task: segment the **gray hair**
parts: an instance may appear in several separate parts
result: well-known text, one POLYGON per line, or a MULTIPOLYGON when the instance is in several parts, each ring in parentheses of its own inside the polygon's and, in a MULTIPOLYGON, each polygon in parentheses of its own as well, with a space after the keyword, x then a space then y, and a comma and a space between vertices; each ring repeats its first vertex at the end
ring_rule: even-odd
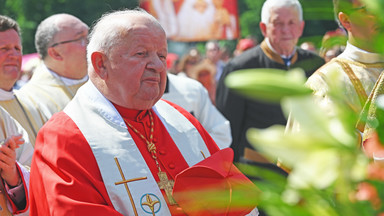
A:
POLYGON ((303 12, 302 7, 299 1, 297 0, 266 0, 263 5, 262 7, 261 14, 261 22, 266 24, 269 23, 270 19, 270 14, 272 8, 293 7, 298 11, 299 15, 299 20, 302 21, 303 19, 303 12))
POLYGON ((54 37, 60 30, 59 26, 57 24, 56 19, 60 14, 55 14, 43 20, 38 26, 35 35, 35 47, 37 51, 43 60, 48 55, 47 51, 54 37))
POLYGON ((218 48, 220 47, 218 42, 216 40, 213 40, 209 41, 205 44, 205 48, 206 50, 218 47, 218 48))
POLYGON ((135 16, 142 16, 148 18, 152 22, 162 28, 160 24, 157 19, 141 8, 137 8, 132 10, 127 9, 119 11, 116 11, 104 14, 95 24, 92 29, 91 33, 89 35, 89 43, 87 47, 87 57, 88 65, 91 66, 92 65, 91 58, 92 53, 96 51, 102 51, 107 54, 111 51, 113 47, 121 42, 123 33, 128 31, 134 23, 131 23, 129 18, 135 16))

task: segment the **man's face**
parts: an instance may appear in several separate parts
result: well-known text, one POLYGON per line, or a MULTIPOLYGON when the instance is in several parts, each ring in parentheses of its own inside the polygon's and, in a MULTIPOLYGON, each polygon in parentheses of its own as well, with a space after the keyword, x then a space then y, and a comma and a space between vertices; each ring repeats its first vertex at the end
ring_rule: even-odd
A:
MULTIPOLYGON (((373 48, 375 43, 377 40, 378 32, 382 31, 378 23, 377 18, 366 9, 365 5, 356 0, 357 1, 353 1, 353 9, 348 14, 350 22, 350 29, 348 29, 359 44, 363 46, 361 48, 371 49, 369 48, 373 48)), ((367 51, 373 51, 369 50, 367 51)))
POLYGON ((206 57, 212 61, 214 63, 216 63, 220 58, 220 47, 214 44, 210 44, 206 51, 206 57))
POLYGON ((0 88, 8 91, 12 89, 13 86, 21 74, 22 51, 22 47, 20 38, 17 33, 14 29, 11 29, 0 33, 0 88))
POLYGON ((280 54, 289 55, 293 50, 297 43, 299 38, 302 34, 304 26, 304 22, 299 20, 299 13, 295 8, 291 7, 284 7, 280 8, 272 8, 270 12, 270 18, 269 23, 265 24, 261 24, 261 28, 265 37, 269 39, 270 43, 275 50, 280 54))
POLYGON ((128 108, 141 110, 151 108, 162 96, 165 90, 166 78, 166 67, 167 45, 166 36, 163 30, 154 24, 148 23, 143 23, 137 22, 130 31, 124 35, 113 49, 106 54, 107 58, 105 65, 108 74, 106 80, 107 85, 111 101, 117 104, 128 108))
POLYGON ((62 30, 56 34, 53 40, 53 44, 58 43, 62 43, 52 47, 62 55, 63 59, 64 66, 66 69, 67 74, 62 75, 73 79, 80 79, 84 77, 87 73, 86 49, 88 32, 88 26, 79 20, 74 18, 62 24, 62 30))

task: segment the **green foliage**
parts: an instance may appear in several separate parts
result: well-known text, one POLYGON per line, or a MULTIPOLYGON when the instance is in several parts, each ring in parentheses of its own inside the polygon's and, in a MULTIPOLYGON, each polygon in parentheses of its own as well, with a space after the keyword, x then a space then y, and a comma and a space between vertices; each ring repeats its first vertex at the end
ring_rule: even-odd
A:
MULTIPOLYGON (((265 156, 272 159, 276 158, 291 170, 287 179, 272 174, 259 168, 239 166, 248 176, 260 177, 267 180, 255 183, 262 191, 259 202, 259 206, 270 215, 314 215, 330 216, 347 215, 351 216, 376 215, 382 209, 375 209, 370 202, 356 200, 351 198, 355 192, 357 187, 361 182, 366 181, 366 172, 369 160, 358 147, 358 140, 355 125, 359 115, 345 103, 339 86, 335 83, 330 83, 330 96, 335 103, 334 115, 329 115, 329 111, 318 106, 311 94, 295 94, 302 91, 304 83, 303 78, 297 74, 301 71, 287 71, 264 69, 249 69, 245 71, 235 71, 233 76, 228 76, 226 82, 230 88, 248 97, 270 101, 268 98, 279 98, 284 111, 291 114, 293 122, 288 128, 276 125, 266 129, 250 129, 247 133, 248 141, 265 156), (275 83, 276 88, 262 83, 266 81, 275 83), (289 90, 285 87, 289 85, 289 90)), ((378 190, 380 197, 384 197, 383 182, 372 182, 378 190)))
MULTIPOLYGON (((365 4, 369 13, 372 13, 378 21, 378 24, 382 30, 384 27, 384 19, 383 12, 384 4, 384 0, 362 0, 365 4)), ((382 39, 384 36, 384 31, 383 31, 374 39, 376 42, 375 46, 376 52, 383 53, 384 53, 384 43, 382 43, 382 39)))
POLYGON ((134 8, 138 6, 138 0, 84 0, 80 1, 76 0, 0 0, 0 14, 6 15, 15 19, 19 24, 22 30, 23 44, 23 52, 24 54, 36 52, 34 46, 34 35, 37 27, 40 22, 47 17, 53 14, 60 13, 68 13, 78 17, 87 24, 90 25, 104 13, 112 10, 116 10, 124 8, 134 8))
POLYGON ((378 119, 384 119, 384 98, 383 96, 379 96, 376 102, 376 115, 377 119, 372 123, 370 123, 374 125, 372 125, 378 132, 378 136, 381 143, 384 143, 384 121, 378 121, 378 119))
POLYGON ((262 4, 264 3, 264 1, 258 0, 259 1, 251 0, 246 0, 244 1, 239 1, 238 5, 239 9, 239 20, 241 33, 241 37, 244 38, 248 36, 252 36, 257 38, 260 41, 263 37, 259 28, 260 17, 262 4))
POLYGON ((304 71, 297 69, 287 72, 275 69, 245 69, 229 75, 225 83, 228 87, 233 89, 237 92, 250 98, 267 100, 267 101, 279 103, 281 99, 288 96, 309 95, 312 91, 303 85, 306 79, 304 71))

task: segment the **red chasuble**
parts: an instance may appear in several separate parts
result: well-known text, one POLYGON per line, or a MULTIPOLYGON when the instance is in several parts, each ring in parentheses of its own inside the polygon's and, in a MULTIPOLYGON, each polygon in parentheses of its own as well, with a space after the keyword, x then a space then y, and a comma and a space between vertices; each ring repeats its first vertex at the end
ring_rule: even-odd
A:
MULTIPOLYGON (((105 187, 95 158, 89 145, 81 132, 72 120, 63 112, 59 112, 52 117, 40 130, 39 134, 36 141, 35 151, 31 167, 30 196, 30 215, 105 215, 112 216, 121 214, 114 209, 105 187)), ((154 141, 157 148, 157 152, 158 158, 162 171, 167 173, 169 179, 175 179, 176 175, 188 167, 181 154, 157 115, 153 115, 154 119, 154 141)), ((150 119, 146 113, 117 107, 119 113, 144 135, 149 136, 150 119)), ((186 111, 176 105, 172 105, 188 118, 197 129, 204 140, 211 154, 216 153, 219 149, 211 137, 202 127, 198 121, 186 111)), ((155 179, 159 181, 157 174, 158 172, 155 162, 147 150, 145 142, 135 133, 129 129, 129 131, 150 169, 155 179)), ((185 215, 178 206, 169 206, 172 215, 185 215)), ((94 124, 103 123, 101 122, 89 122, 90 127, 94 124)), ((162 191, 166 200, 165 192, 162 191)))
MULTIPOLYGON (((176 145, 168 133, 166 129, 157 115, 153 115, 154 119, 154 144, 156 145, 158 161, 162 171, 167 173, 168 179, 175 180, 176 175, 189 167, 176 145)), ((150 118, 147 110, 141 111, 127 109, 114 104, 116 108, 125 121, 127 121, 149 140, 150 134, 150 118)), ((156 181, 159 182, 160 180, 157 174, 159 172, 155 161, 147 149, 147 145, 143 139, 136 133, 132 129, 127 126, 130 133, 152 173, 156 181)), ((216 153, 219 149, 216 145, 213 140, 197 121, 187 112, 185 110, 179 109, 185 116, 190 116, 189 120, 193 123, 200 133, 205 142, 211 144, 207 146, 211 154, 216 153)), ((170 205, 164 190, 160 190, 167 202, 172 215, 185 215, 181 209, 181 208, 176 205, 170 205)))

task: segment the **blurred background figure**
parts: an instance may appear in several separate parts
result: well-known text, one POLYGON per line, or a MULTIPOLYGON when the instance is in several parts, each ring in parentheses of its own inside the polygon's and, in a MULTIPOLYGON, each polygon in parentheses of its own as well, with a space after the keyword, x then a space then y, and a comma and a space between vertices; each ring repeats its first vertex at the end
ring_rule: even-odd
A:
POLYGON ((215 65, 214 65, 207 59, 202 61, 198 64, 192 69, 189 77, 198 81, 207 89, 210 98, 212 103, 215 104, 216 89, 216 85, 215 76, 217 71, 215 65))
POLYGON ((184 0, 182 5, 177 15, 178 23, 179 21, 178 32, 179 30, 178 37, 179 40, 187 40, 191 39, 198 40, 206 40, 211 37, 210 32, 211 34, 210 27, 214 20, 215 6, 213 5, 212 0, 184 0))
POLYGON ((245 51, 257 45, 258 43, 256 39, 248 38, 243 38, 245 39, 240 39, 238 43, 237 44, 236 49, 234 51, 234 56, 238 56, 239 55, 245 51))
POLYGON ((187 77, 177 76, 167 73, 167 83, 165 91, 162 97, 164 99, 172 102, 182 107, 193 115, 203 126, 221 149, 229 147, 232 141, 230 125, 228 120, 222 115, 212 103, 207 90, 201 83, 193 79, 187 77))
POLYGON ((221 60, 222 51, 218 42, 216 41, 208 41, 205 46, 206 52, 206 59, 207 59, 216 67, 216 71, 215 80, 218 81, 222 73, 223 69, 225 65, 225 62, 221 60))
POLYGON ((309 41, 307 41, 302 43, 301 42, 300 48, 304 49, 305 50, 311 51, 315 53, 318 53, 317 49, 314 43, 309 41))
POLYGON ((230 49, 227 47, 223 47, 221 53, 221 58, 220 56, 221 61, 223 61, 226 65, 227 61, 228 63, 232 57, 230 49))
POLYGON ((236 22, 233 22, 233 18, 226 8, 223 6, 224 0, 212 0, 213 3, 215 7, 214 20, 211 27, 211 37, 218 39, 224 38, 233 39, 236 32, 236 25, 232 25, 236 22))
POLYGON ((277 124, 286 125, 286 118, 283 113, 280 104, 275 104, 257 100, 251 100, 239 95, 227 88, 224 82, 226 77, 233 72, 242 69, 265 68, 274 68, 284 70, 300 67, 304 70, 307 76, 311 75, 317 68, 324 64, 324 60, 314 53, 303 49, 297 46, 298 41, 302 34, 304 27, 304 23, 302 9, 300 2, 296 0, 266 0, 263 5, 261 15, 261 21, 259 26, 264 36, 264 40, 258 45, 233 58, 225 67, 222 75, 217 85, 216 100, 216 106, 221 113, 230 121, 233 141, 231 147, 235 153, 235 161, 246 164, 251 164, 286 175, 286 173, 259 153, 248 141, 246 137, 246 131, 250 128, 266 128, 277 124))
POLYGON ((164 29, 167 35, 167 37, 171 38, 177 35, 178 31, 178 28, 176 16, 175 9, 173 4, 174 0, 151 0, 153 1, 149 1, 152 7, 150 8, 153 9, 150 14, 152 14, 157 18, 161 25, 164 29))
POLYGON ((38 54, 36 53, 33 53, 29 54, 23 55, 22 60, 21 72, 22 72, 20 77, 16 82, 14 87, 15 89, 19 89, 23 86, 29 81, 33 74, 36 68, 41 64, 41 60, 38 54))
POLYGON ((179 71, 178 75, 187 76, 189 76, 190 71, 196 64, 200 62, 202 57, 201 56, 200 52, 195 48, 193 48, 189 50, 188 53, 183 56, 178 64, 178 71, 179 71))
POLYGON ((43 110, 45 116, 49 118, 55 113, 62 110, 73 97, 81 86, 88 80, 86 56, 86 49, 88 32, 89 26, 75 16, 68 14, 62 13, 52 15, 45 19, 38 25, 35 36, 35 43, 36 49, 43 62, 36 69, 30 81, 19 90, 22 94, 27 95, 30 99, 34 101, 39 110, 43 110))
POLYGON ((347 42, 348 37, 344 29, 338 28, 337 30, 331 31, 326 32, 323 37, 319 55, 324 58, 325 61, 328 62, 333 58, 337 56, 342 53, 345 49, 347 42))
POLYGON ((179 61, 179 56, 177 54, 173 53, 168 53, 167 57, 166 58, 167 65, 167 69, 169 73, 176 74, 178 73, 177 69, 177 65, 179 61))

